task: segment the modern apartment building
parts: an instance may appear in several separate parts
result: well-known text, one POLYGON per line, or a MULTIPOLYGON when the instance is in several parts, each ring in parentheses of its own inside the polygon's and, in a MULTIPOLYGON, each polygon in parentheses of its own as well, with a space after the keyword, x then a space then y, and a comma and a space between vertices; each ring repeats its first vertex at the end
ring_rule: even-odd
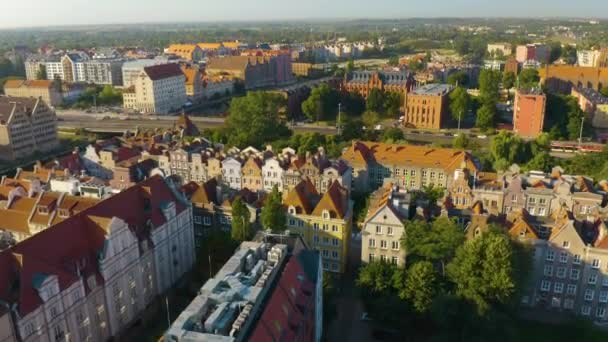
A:
POLYGON ((407 127, 421 128, 440 129, 445 123, 447 119, 448 109, 448 95, 453 90, 452 86, 444 84, 429 84, 415 89, 410 92, 405 93, 405 101, 404 105, 405 111, 404 125, 407 127))
POLYGON ((539 136, 543 130, 545 117, 546 95, 539 89, 524 90, 520 89, 515 92, 513 119, 513 131, 517 134, 523 137, 533 139, 539 136))
POLYGON ((48 106, 55 107, 63 103, 63 97, 60 91, 52 81, 46 80, 7 80, 4 85, 4 91, 5 95, 14 97, 35 98, 41 98, 48 106))
POLYGON ((349 198, 349 192, 337 182, 333 182, 324 194, 320 195, 315 187, 309 180, 305 179, 285 195, 283 203, 287 211, 287 227, 290 232, 301 235, 307 244, 321 253, 324 270, 334 272, 341 273, 345 271, 348 255, 352 226, 353 203, 349 198))
POLYGON ((49 108, 45 102, 38 98, 9 97, 3 96, 0 99, 0 159, 9 160, 13 160, 27 157, 36 152, 47 152, 57 148, 59 144, 57 136, 56 121, 56 116, 53 110, 49 108))
POLYGON ((144 113, 150 113, 167 114, 181 109, 187 100, 186 96, 185 77, 178 64, 168 64, 156 65, 145 67, 140 73, 134 85, 123 93, 124 109, 129 109, 144 113))
POLYGON ((354 141, 342 154, 341 159, 352 168, 352 190, 366 192, 380 187, 386 182, 391 182, 395 185, 410 190, 416 190, 433 185, 448 188, 454 179, 454 170, 466 168, 474 172, 478 170, 470 154, 464 151, 453 149, 424 146, 406 145, 354 141))
POLYGON ((195 259, 192 229, 192 211, 182 197, 162 177, 157 176, 69 217, 26 240, 0 253, 0 299, 9 305, 14 327, 21 341, 105 341, 120 334, 137 319, 159 294, 164 293, 192 267, 195 259))
POLYGON ((405 232, 405 220, 409 219, 411 208, 410 209, 412 199, 410 194, 396 187, 393 184, 389 183, 384 186, 373 193, 370 199, 370 206, 363 224, 362 235, 361 260, 363 264, 378 261, 388 262, 401 267, 405 266, 406 251, 401 242, 405 232))
POLYGON ((608 49, 604 48, 599 50, 577 50, 577 65, 583 67, 608 67, 608 49))

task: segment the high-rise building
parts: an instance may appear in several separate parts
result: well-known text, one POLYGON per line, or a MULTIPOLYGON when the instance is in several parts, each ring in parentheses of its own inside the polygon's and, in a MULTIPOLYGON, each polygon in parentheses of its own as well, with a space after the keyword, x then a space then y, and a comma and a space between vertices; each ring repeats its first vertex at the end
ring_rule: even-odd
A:
POLYGON ((48 152, 58 147, 59 143, 57 136, 56 120, 56 116, 54 111, 48 107, 44 101, 38 98, 8 97, 4 96, 0 98, 0 159, 9 160, 13 160, 27 157, 36 152, 48 152))
POLYGON ((448 95, 453 90, 452 86, 444 84, 429 84, 405 93, 405 105, 404 103, 405 113, 404 124, 406 127, 421 128, 440 129, 445 123, 448 112, 448 95))
POLYGON ((546 97, 540 89, 526 90, 519 89, 515 95, 513 117, 513 129, 515 133, 523 137, 530 138, 535 138, 542 133, 544 124, 546 101, 546 97))

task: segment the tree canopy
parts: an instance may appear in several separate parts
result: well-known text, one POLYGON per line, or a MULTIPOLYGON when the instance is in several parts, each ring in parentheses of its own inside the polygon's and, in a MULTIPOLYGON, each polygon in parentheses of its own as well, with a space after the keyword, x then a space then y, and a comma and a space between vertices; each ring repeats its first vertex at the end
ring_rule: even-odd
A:
POLYGON ((280 112, 284 109, 285 103, 285 99, 281 95, 267 92, 248 92, 246 96, 233 98, 230 104, 229 113, 226 122, 229 132, 228 140, 231 145, 245 147, 250 145, 255 146, 261 146, 266 142, 275 140, 289 135, 290 131, 280 119, 280 112))
POLYGON ((414 264, 408 269, 404 286, 402 291, 400 291, 399 295, 402 299, 406 299, 410 301, 416 311, 423 313, 430 310, 433 300, 437 292, 437 276, 432 263, 427 261, 421 261, 414 264))
POLYGON ((519 88, 524 89, 528 89, 535 88, 539 87, 540 77, 537 69, 525 69, 520 72, 518 81, 519 85, 519 88))
POLYGON ((452 73, 448 76, 447 81, 448 84, 455 86, 464 87, 468 85, 469 83, 469 78, 467 74, 463 71, 459 71, 452 73))
POLYGON ((515 271, 514 267, 515 257, 512 251, 511 243, 506 235, 490 232, 467 242, 458 249, 454 258, 447 267, 448 277, 456 286, 456 293, 461 297, 474 303, 481 314, 488 311, 494 303, 507 304, 512 298, 516 291, 515 271))
POLYGON ((334 117, 338 110, 338 105, 340 101, 340 96, 337 90, 331 87, 327 84, 324 83, 312 89, 310 96, 302 104, 302 111, 307 117, 315 121, 328 120, 334 117))
POLYGON ((466 90, 462 87, 458 87, 453 91, 449 95, 450 104, 449 105, 451 113, 452 119, 456 121, 464 119, 465 116, 470 108, 471 104, 471 100, 469 95, 466 90))
POLYGON ((446 217, 440 217, 431 223, 418 220, 410 221, 406 223, 404 240, 407 254, 417 256, 430 261, 444 261, 450 259, 454 254, 456 250, 464 241, 464 234, 462 228, 454 221, 446 217))
POLYGON ((383 91, 377 88, 372 88, 369 92, 366 102, 366 110, 369 111, 378 112, 376 113, 383 111, 385 95, 383 91))
POLYGON ((250 215, 249 209, 239 196, 232 202, 232 219, 231 236, 233 240, 240 241, 244 241, 248 240, 251 236, 252 232, 251 228, 250 215))
POLYGON ((262 226, 266 229, 272 230, 273 233, 279 233, 284 231, 286 227, 286 216, 285 211, 282 204, 282 198, 277 186, 275 185, 265 201, 264 205, 261 212, 261 220, 262 226))

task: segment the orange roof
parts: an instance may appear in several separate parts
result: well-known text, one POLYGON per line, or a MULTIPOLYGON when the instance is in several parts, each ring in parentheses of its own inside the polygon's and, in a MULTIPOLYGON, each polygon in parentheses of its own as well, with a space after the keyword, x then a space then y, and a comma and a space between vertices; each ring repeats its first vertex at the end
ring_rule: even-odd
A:
POLYGON ((205 50, 216 50, 222 47, 222 43, 198 43, 197 46, 202 49, 205 50))
POLYGON ((511 237, 516 238, 537 239, 539 238, 536 232, 532 226, 527 222, 522 213, 522 216, 516 219, 513 225, 508 232, 511 237))
POLYGON ((23 233, 30 234, 28 222, 29 212, 18 211, 14 210, 1 210, 2 219, 0 221, 0 228, 5 230, 23 233))
POLYGON ((300 214, 309 214, 313 211, 314 205, 312 202, 316 200, 319 195, 315 187, 308 178, 299 183, 290 191, 288 193, 283 202, 286 206, 292 206, 296 208, 296 212, 299 208, 304 211, 300 214))
POLYGON ((190 54, 196 49, 197 45, 193 44, 171 44, 167 49, 168 53, 183 54, 190 54))
POLYGON ((9 80, 5 82, 4 88, 19 88, 23 87, 32 88, 48 88, 52 86, 53 81, 47 80, 9 80))
POLYGON ((195 68, 182 66, 181 69, 186 78, 185 84, 188 85, 194 85, 194 81, 198 73, 196 69, 195 68))
POLYGON ((353 165, 360 165, 367 164, 374 161, 379 164, 414 165, 421 167, 432 168, 439 168, 448 171, 452 171, 463 167, 475 172, 477 168, 473 162, 471 156, 466 151, 446 148, 439 148, 423 146, 377 143, 373 142, 355 142, 343 153, 341 158, 353 165))
POLYGON ((240 44, 239 42, 235 41, 226 41, 221 44, 226 48, 231 49, 235 49, 239 48, 240 44))
POLYGON ((330 186, 327 191, 323 196, 313 211, 312 215, 318 216, 322 216, 324 210, 330 211, 330 218, 336 218, 343 219, 348 211, 348 195, 345 189, 335 180, 330 186))

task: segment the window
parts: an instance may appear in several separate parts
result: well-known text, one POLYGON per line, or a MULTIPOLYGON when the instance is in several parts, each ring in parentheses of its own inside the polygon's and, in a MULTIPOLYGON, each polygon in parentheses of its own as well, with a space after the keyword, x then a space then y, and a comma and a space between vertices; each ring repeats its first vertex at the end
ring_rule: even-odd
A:
MULTIPOLYGON (((570 246, 570 242, 568 241, 563 241, 562 246, 563 248, 568 249, 570 246)), ((579 257, 580 259, 580 256, 579 257)))
POLYGON ((548 292, 550 290, 551 286, 551 282, 546 280, 543 280, 541 283, 541 291, 548 292))
POLYGON ((313 238, 314 243, 317 244, 319 243, 319 237, 318 235, 314 235, 313 238))
POLYGON ((328 224, 323 224, 322 227, 323 231, 329 231, 329 227, 328 224))
POLYGON ((589 316, 590 314, 591 308, 589 306, 585 305, 584 304, 581 308, 581 314, 584 316, 589 316))
POLYGON ((55 318, 58 314, 57 308, 54 306, 50 308, 50 312, 51 318, 55 318))
POLYGON ((290 218, 288 221, 289 226, 294 226, 296 225, 296 221, 294 219, 290 218))
POLYGON ((608 291, 600 291, 599 293, 599 297, 598 301, 601 303, 608 303, 608 291))
POLYGON ((380 226, 376 226, 376 234, 382 234, 382 227, 380 226))
POLYGON ((371 248, 375 248, 376 244, 375 243, 375 239, 371 239, 370 237, 369 242, 369 247, 371 248))
POLYGON ((561 279, 566 278, 566 268, 564 267, 558 267, 556 273, 557 277, 561 279))
POLYGON ((386 256, 385 255, 381 255, 380 258, 380 259, 382 262, 386 262, 386 256))
POLYGON ((606 313, 606 309, 603 307, 598 307, 596 311, 596 317, 601 318, 603 318, 604 317, 606 313))
POLYGON ((398 265, 398 257, 393 256, 391 259, 391 263, 394 265, 398 265))
POLYGON ((337 225, 332 225, 332 231, 334 232, 338 232, 338 228, 337 225))
POLYGON ((24 330, 25 332, 24 337, 27 337, 33 334, 34 334, 34 325, 33 323, 29 323, 25 326, 24 330))
POLYGON ((332 258, 335 259, 339 259, 339 255, 337 251, 332 251, 332 258))
POLYGON ((580 271, 577 269, 572 269, 570 272, 570 279, 574 280, 578 280, 579 278, 580 271))
POLYGON ((317 231, 319 230, 319 224, 317 223, 313 223, 313 229, 317 231))
POLYGON ((567 252, 561 252, 560 255, 560 263, 567 263, 568 259, 568 255, 567 252))
POLYGON ((579 265, 581 262, 581 256, 577 254, 575 254, 573 258, 573 264, 575 264, 579 265))
POLYGON ((339 246, 339 240, 336 238, 332 238, 332 245, 335 246, 339 246))
POLYGON ((210 226, 211 224, 211 218, 207 216, 204 216, 203 219, 203 224, 207 226, 210 226))
POLYGON ((201 216, 195 215, 194 218, 194 223, 198 224, 202 224, 202 220, 201 216))
POLYGON ((593 259, 592 266, 593 268, 598 269, 600 268, 600 264, 601 264, 599 259, 593 259))
POLYGON ((598 277, 597 273, 590 273, 588 279, 588 284, 593 285, 595 285, 597 282, 597 277, 598 277))
POLYGON ((586 289, 588 290, 585 290, 584 299, 587 301, 592 301, 594 297, 594 290, 590 289, 586 289))
POLYGON ((564 308, 567 309, 572 309, 574 305, 574 300, 568 298, 564 300, 564 308))
POLYGON ((395 250, 399 250, 400 248, 400 242, 398 241, 392 241, 392 249, 395 250))
POLYGON ((535 204, 536 200, 535 198, 531 197, 529 199, 529 203, 531 204, 535 204))
POLYGON ((544 205, 546 204, 546 199, 544 198, 540 198, 539 200, 539 204, 544 205))
POLYGON ((328 245, 329 243, 329 238, 327 237, 323 237, 323 244, 328 245))
POLYGON ((545 265, 544 268, 544 273, 543 271, 544 276, 548 276, 549 277, 553 275, 553 266, 549 265, 545 265))
POLYGON ((387 245, 388 245, 386 240, 381 240, 380 243, 380 247, 383 249, 387 249, 387 245))
POLYGON ((553 250, 549 249, 547 251, 546 260, 551 262, 554 261, 555 256, 555 252, 553 250))
POLYGON ((387 235, 393 235, 393 227, 387 227, 387 235))
POLYGON ((608 287, 608 276, 604 276, 603 279, 602 285, 606 287, 608 287))
POLYGON ((560 282, 556 282, 554 285, 554 291, 556 294, 560 294, 563 293, 564 284, 560 282))
POLYGON ((546 214, 546 209, 544 208, 538 208, 538 216, 545 216, 546 214))
POLYGON ((578 287, 574 284, 569 284, 567 285, 566 294, 569 295, 575 295, 576 291, 576 287, 578 287))
POLYGON ((327 250, 322 250, 322 256, 325 258, 329 257, 329 251, 327 250))

